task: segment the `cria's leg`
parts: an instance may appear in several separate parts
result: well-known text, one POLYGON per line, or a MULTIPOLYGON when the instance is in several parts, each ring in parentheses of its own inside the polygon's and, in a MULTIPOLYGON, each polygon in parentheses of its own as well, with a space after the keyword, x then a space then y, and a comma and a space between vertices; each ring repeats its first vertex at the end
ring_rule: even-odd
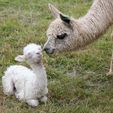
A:
POLYGON ((40 100, 42 102, 46 104, 47 100, 47 96, 43 96, 40 100))
POLYGON ((31 100, 26 100, 27 104, 33 107, 35 107, 39 105, 39 101, 38 100, 30 99, 31 100))
POLYGON ((3 76, 2 79, 3 90, 4 94, 9 96, 14 94, 13 88, 14 89, 13 83, 11 78, 7 76, 3 76))
POLYGON ((43 90, 43 95, 40 99, 40 101, 46 104, 47 100, 48 88, 45 88, 44 92, 43 90))
MULTIPOLYGON (((109 71, 107 75, 113 75, 113 52, 112 50, 112 55, 111 60, 110 67, 109 71)), ((112 31, 111 38, 112 36, 112 42, 113 40, 113 33, 112 31)))
POLYGON ((19 93, 15 92, 15 94, 16 98, 20 101, 25 101, 25 98, 24 91, 22 91, 19 93))

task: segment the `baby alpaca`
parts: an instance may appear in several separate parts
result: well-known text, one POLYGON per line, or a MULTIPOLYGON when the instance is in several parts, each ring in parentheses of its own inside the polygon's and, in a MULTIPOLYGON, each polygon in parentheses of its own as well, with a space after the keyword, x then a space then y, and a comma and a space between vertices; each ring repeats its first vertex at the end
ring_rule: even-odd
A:
POLYGON ((26 102, 29 105, 34 107, 39 105, 39 101, 44 102, 48 101, 47 100, 47 95, 48 91, 47 84, 47 77, 45 69, 42 62, 42 50, 40 45, 32 44, 28 44, 23 50, 23 55, 20 55, 15 58, 15 60, 21 62, 25 61, 30 65, 31 69, 28 68, 24 66, 20 65, 13 65, 9 67, 8 68, 5 72, 5 74, 2 78, 3 90, 4 94, 9 95, 15 95, 18 100, 26 102))

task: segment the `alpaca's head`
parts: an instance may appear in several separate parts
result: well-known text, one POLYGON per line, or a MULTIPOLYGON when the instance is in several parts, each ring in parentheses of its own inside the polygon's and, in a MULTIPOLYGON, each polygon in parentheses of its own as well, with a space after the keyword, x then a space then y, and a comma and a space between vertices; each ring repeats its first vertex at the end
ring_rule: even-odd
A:
POLYGON ((24 47, 23 51, 23 55, 19 55, 14 59, 17 61, 21 62, 25 61, 29 64, 33 64, 40 63, 41 62, 42 54, 42 50, 40 45, 35 44, 31 43, 32 44, 28 44, 28 45, 24 47))
POLYGON ((73 48, 76 42, 75 41, 76 36, 77 38, 79 37, 78 30, 76 22, 76 20, 74 20, 74 19, 67 16, 66 16, 62 13, 56 8, 53 5, 49 4, 49 8, 53 15, 55 19, 51 22, 47 31, 47 35, 48 39, 44 46, 44 51, 45 49, 46 53, 50 54, 58 52, 62 52, 67 51, 75 49, 73 48), (76 27, 77 29, 74 28, 76 27))

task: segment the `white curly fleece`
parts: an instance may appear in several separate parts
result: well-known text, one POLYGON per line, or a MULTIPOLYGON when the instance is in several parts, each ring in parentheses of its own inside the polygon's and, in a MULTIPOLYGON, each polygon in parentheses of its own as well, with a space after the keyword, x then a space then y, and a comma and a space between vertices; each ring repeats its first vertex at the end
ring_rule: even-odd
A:
POLYGON ((3 88, 4 94, 8 95, 12 95, 15 94, 16 98, 27 103, 32 106, 37 106, 39 104, 39 100, 45 102, 47 101, 47 97, 46 94, 48 93, 47 84, 47 77, 46 72, 41 60, 41 55, 42 55, 41 51, 42 51, 40 46, 35 44, 30 44, 25 47, 23 52, 24 54, 17 57, 16 56, 16 60, 20 61, 24 61, 24 60, 30 65, 32 69, 30 69, 24 66, 20 65, 13 65, 7 68, 6 72, 5 70, 5 74, 2 78, 3 88))

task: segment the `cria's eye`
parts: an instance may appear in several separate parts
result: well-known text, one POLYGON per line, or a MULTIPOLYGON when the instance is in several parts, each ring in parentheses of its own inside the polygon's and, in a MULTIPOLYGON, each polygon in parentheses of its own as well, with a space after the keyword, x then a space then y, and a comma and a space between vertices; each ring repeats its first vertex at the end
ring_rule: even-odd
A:
POLYGON ((41 53, 38 52, 35 54, 39 55, 41 53))
POLYGON ((57 36, 58 39, 64 39, 67 35, 65 32, 64 34, 58 35, 57 36))

